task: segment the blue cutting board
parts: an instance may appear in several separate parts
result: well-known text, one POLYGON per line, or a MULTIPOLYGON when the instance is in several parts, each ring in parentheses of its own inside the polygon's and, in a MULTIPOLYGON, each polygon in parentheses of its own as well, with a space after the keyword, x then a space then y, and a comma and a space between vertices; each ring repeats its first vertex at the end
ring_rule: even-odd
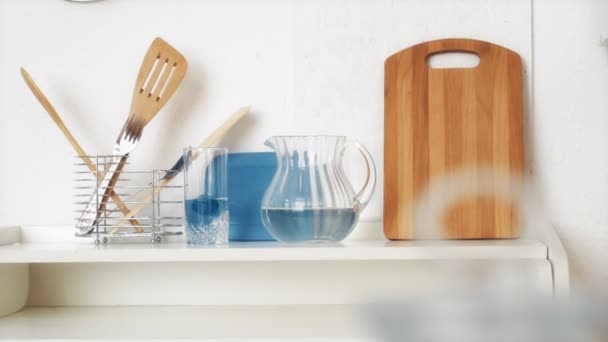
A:
POLYGON ((272 152, 253 152, 251 153, 230 153, 228 157, 228 183, 230 222, 229 237, 230 241, 269 241, 274 240, 267 231, 262 222, 260 212, 262 198, 276 171, 277 167, 276 153, 272 152))

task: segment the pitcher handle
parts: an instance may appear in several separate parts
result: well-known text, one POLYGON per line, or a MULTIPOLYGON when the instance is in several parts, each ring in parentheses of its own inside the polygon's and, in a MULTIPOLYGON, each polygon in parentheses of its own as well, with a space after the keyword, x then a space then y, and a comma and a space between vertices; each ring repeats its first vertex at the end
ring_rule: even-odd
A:
POLYGON ((355 211, 358 212, 362 211, 366 206, 370 200, 373 194, 376 184, 376 168, 372 157, 368 150, 359 142, 355 140, 348 140, 343 149, 343 151, 350 147, 356 148, 361 154, 364 158, 366 166, 367 172, 366 178, 363 186, 357 193, 355 197, 355 211))

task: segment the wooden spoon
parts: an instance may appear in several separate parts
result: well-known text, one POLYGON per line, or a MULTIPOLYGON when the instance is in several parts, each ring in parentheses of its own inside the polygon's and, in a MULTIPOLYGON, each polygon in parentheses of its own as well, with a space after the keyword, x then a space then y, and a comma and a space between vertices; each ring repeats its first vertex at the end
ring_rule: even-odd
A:
MULTIPOLYGON (((97 172, 97 168, 78 142, 71 133, 53 106, 28 73, 24 68, 21 68, 21 74, 25 82, 36 98, 46 111, 70 143, 78 155, 94 175, 99 179, 103 179, 103 173, 97 172)), ((112 190, 111 197, 123 214, 129 213, 129 209, 118 196, 112 190)), ((139 223, 136 219, 131 219, 130 223, 138 230, 142 229, 139 223)))

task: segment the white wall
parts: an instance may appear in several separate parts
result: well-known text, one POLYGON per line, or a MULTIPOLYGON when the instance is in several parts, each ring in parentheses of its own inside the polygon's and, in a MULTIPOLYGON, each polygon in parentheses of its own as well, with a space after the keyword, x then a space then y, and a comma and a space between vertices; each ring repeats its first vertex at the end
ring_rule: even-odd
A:
MULTIPOLYGON (((73 215, 72 192, 73 151, 20 79, 19 66, 27 68, 89 153, 107 153, 126 114, 137 69, 148 44, 157 35, 165 38, 185 54, 191 66, 184 84, 163 112, 149 125, 132 161, 137 167, 168 167, 185 145, 196 144, 237 107, 251 103, 255 114, 236 129, 224 142, 235 151, 263 150, 263 139, 274 134, 303 133, 344 134, 361 140, 371 151, 382 175, 383 109, 383 60, 391 54, 414 43, 444 37, 471 37, 495 42, 521 53, 526 67, 529 93, 536 92, 536 101, 527 127, 532 130, 529 144, 532 169, 542 189, 551 217, 555 219, 581 272, 588 279, 607 279, 608 271, 596 272, 581 265, 600 261, 602 248, 608 240, 601 230, 608 218, 602 207, 608 194, 606 187, 607 156, 600 154, 604 149, 606 100, 599 95, 607 91, 606 50, 598 47, 602 1, 509 0, 492 1, 474 0, 382 0, 292 1, 274 0, 182 1, 140 0, 110 0, 84 5, 61 1, 0 0, 0 211, 0 224, 68 224, 73 215), (592 88, 582 86, 582 81, 592 81, 592 88)), ((381 186, 365 215, 368 220, 380 220, 382 211, 381 186)))
MULTIPOLYGON (((59 1, 18 1, 0 0, 0 39, 1 63, 0 109, 3 113, 0 137, 2 159, 18 166, 0 169, 3 190, 0 205, 1 223, 49 223, 70 222, 73 151, 29 92, 19 75, 19 66, 25 66, 54 103, 89 153, 107 153, 125 118, 136 73, 143 54, 154 35, 163 36, 188 57, 190 69, 184 84, 165 110, 153 121, 133 156, 134 164, 144 167, 169 167, 184 146, 197 143, 238 106, 253 104, 254 116, 229 137, 227 144, 235 150, 262 150, 264 139, 274 134, 303 133, 343 134, 361 140, 371 151, 382 174, 383 116, 383 61, 392 53, 418 42, 449 36, 473 37, 494 41, 520 52, 527 62, 531 56, 530 5, 529 1, 427 1, 315 1, 249 0, 211 1, 111 0, 85 5, 59 1), (12 144, 19 145, 18 149, 8 148, 12 144)), ((382 186, 365 214, 368 219, 381 219, 382 186)))
POLYGON ((534 13, 534 123, 532 127, 534 138, 534 164, 535 178, 540 184, 547 209, 568 251, 576 279, 591 287, 608 289, 608 47, 600 45, 601 37, 608 37, 608 2, 603 0, 535 0, 534 13))

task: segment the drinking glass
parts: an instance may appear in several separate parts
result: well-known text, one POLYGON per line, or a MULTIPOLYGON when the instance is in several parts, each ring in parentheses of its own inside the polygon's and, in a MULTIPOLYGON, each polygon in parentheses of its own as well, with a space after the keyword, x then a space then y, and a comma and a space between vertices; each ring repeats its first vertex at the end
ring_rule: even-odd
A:
POLYGON ((193 245, 228 244, 229 215, 228 204, 227 168, 228 148, 199 148, 189 147, 184 150, 184 200, 186 223, 186 233, 187 243, 193 245))

